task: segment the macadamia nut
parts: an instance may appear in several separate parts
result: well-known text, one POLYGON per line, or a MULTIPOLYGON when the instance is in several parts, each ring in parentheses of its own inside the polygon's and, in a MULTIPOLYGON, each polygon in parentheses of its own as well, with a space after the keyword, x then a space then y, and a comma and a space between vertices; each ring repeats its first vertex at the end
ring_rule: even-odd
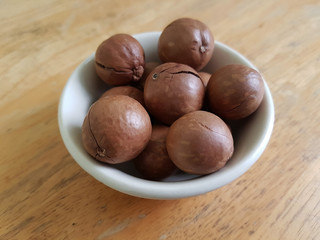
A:
POLYGON ((176 63, 165 63, 155 68, 149 75, 146 81, 144 91, 144 98, 147 109, 153 117, 162 122, 169 125, 173 123, 177 119, 187 113, 201 109, 205 90, 204 85, 196 71, 188 65, 176 63))
POLYGON ((198 20, 189 18, 181 18, 174 21, 167 26, 163 31, 159 39, 158 48, 158 52, 160 59, 164 62, 173 62, 182 63, 190 66, 198 71, 205 67, 211 58, 213 54, 214 46, 214 39, 212 34, 209 28, 202 22, 198 20))
POLYGON ((144 50, 138 41, 130 35, 126 34, 116 34, 101 43, 98 47, 96 51, 95 58, 95 63, 96 71, 99 77, 109 85, 123 85, 138 81, 141 77, 143 75, 145 62, 144 50))
POLYGON ((188 173, 195 174, 208 174, 216 171, 222 168, 231 157, 233 153, 234 148, 232 135, 228 127, 224 122, 224 121, 214 114, 204 111, 194 111, 183 116, 176 121, 170 126, 166 144, 168 153, 171 159, 178 168, 188 173))
POLYGON ((233 120, 244 118, 255 112, 260 105, 262 101, 264 93, 264 82, 260 73, 253 69, 243 65, 237 64, 230 64, 219 69, 212 74, 206 89, 206 98, 208 101, 210 110, 224 119, 233 120))
POLYGON ((122 95, 115 95, 101 98, 92 105, 89 110, 87 115, 84 120, 82 127, 82 140, 84 147, 89 154, 99 161, 115 164, 131 160, 140 154, 150 140, 152 129, 151 122, 148 114, 141 104, 137 101, 130 97, 122 95))

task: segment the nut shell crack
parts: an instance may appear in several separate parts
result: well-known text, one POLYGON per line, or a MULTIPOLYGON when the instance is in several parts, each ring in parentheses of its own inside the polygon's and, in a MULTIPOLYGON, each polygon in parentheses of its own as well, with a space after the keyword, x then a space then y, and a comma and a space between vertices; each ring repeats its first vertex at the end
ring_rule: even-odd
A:
POLYGON ((111 70, 118 73, 126 73, 126 74, 133 71, 132 69, 124 70, 118 70, 118 69, 106 66, 96 61, 96 65, 101 68, 103 69, 110 70, 111 70))
POLYGON ((197 124, 202 127, 206 129, 215 134, 217 134, 226 138, 229 138, 223 134, 219 133, 220 132, 215 131, 206 125, 198 121, 196 121, 197 124))

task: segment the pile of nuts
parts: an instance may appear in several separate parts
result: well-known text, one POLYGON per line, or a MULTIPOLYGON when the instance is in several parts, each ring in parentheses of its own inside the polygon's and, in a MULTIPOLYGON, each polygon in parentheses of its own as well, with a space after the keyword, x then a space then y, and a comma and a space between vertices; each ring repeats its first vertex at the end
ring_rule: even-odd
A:
POLYGON ((213 73, 209 73, 201 71, 208 63, 214 53, 214 38, 209 28, 200 21, 188 18, 180 18, 171 23, 162 31, 158 44, 158 56, 162 62, 145 62, 144 50, 138 41, 128 34, 116 34, 101 43, 97 49, 95 56, 95 65, 97 74, 104 82, 113 87, 105 92, 96 102, 92 104, 84 120, 82 127, 82 141, 87 152, 93 157, 99 161, 111 164, 116 164, 128 161, 133 161, 137 169, 144 178, 152 180, 161 180, 173 174, 178 170, 188 173, 204 175, 214 172, 222 168, 232 156, 234 151, 234 144, 232 132, 226 122, 245 118, 257 110, 262 101, 264 93, 264 83, 260 74, 255 70, 243 65, 236 64, 226 65, 213 73))

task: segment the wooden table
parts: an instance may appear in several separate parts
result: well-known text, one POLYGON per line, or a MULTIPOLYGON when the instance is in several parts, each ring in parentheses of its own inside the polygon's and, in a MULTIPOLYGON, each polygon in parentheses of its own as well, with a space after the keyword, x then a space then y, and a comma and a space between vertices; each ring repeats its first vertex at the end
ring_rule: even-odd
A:
POLYGON ((149 239, 164 240, 175 239, 320 239, 320 143, 320 4, 319 0, 295 1, 288 0, 254 1, 250 0, 204 1, 195 0, 179 1, 114 1, 90 0, 68 1, 58 0, 44 1, 2 0, 0 4, 0 71, 1 75, 0 104, 1 147, 0 154, 0 239, 149 239), (107 187, 96 180, 79 167, 66 150, 59 133, 57 118, 57 112, 60 94, 68 78, 77 65, 93 52, 100 42, 113 34, 123 32, 131 34, 148 31, 162 30, 170 21, 183 16, 193 17, 207 23, 217 40, 227 44, 245 55, 260 69, 268 83, 274 97, 276 116, 274 129, 269 145, 257 163, 245 174, 230 184, 215 191, 200 196, 177 200, 148 200, 125 195, 107 187))

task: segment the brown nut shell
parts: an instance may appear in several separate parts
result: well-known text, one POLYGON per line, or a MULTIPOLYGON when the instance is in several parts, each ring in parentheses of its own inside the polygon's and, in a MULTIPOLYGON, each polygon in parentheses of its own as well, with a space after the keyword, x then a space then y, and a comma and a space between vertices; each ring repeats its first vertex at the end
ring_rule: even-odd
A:
POLYGON ((204 86, 197 72, 192 68, 184 64, 174 63, 165 63, 155 68, 149 75, 146 81, 144 91, 144 98, 147 109, 151 114, 154 117, 163 123, 170 125, 177 119, 187 113, 201 109, 205 90, 204 86))
POLYGON ((140 43, 134 38, 130 35, 126 34, 116 34, 104 41, 100 44, 96 51, 95 58, 95 63, 96 71, 99 77, 108 84, 113 85, 124 85, 139 80, 143 74, 145 62, 144 51, 140 43))
POLYGON ((231 157, 234 149, 233 138, 227 125, 217 116, 211 113, 204 111, 194 111, 196 112, 189 113, 180 118, 171 125, 167 137, 166 144, 168 153, 171 159, 178 168, 185 172, 193 174, 208 174, 216 171, 222 168, 231 157))
POLYGON ((230 64, 218 69, 210 78, 206 91, 207 98, 210 110, 225 119, 234 120, 244 118, 256 111, 262 101, 264 93, 264 82, 260 73, 253 69, 243 65, 237 64, 230 64))
POLYGON ((147 112, 139 102, 130 97, 122 95, 116 95, 112 96, 107 96, 96 101, 90 108, 82 126, 82 139, 84 147, 89 154, 100 161, 114 164, 124 162, 133 159, 140 154, 150 140, 152 128, 149 116, 147 112))
POLYGON ((192 67, 198 71, 205 67, 211 58, 213 53, 214 47, 214 39, 212 34, 209 28, 201 21, 189 18, 181 18, 174 21, 167 26, 163 31, 160 36, 158 44, 158 50, 159 58, 164 62, 176 62, 186 64, 192 67))
POLYGON ((106 96, 117 95, 125 95, 131 97, 136 100, 143 106, 145 107, 143 92, 140 90, 132 86, 118 86, 111 88, 104 92, 101 98, 106 96))
POLYGON ((166 139, 169 127, 162 125, 153 125, 151 138, 145 149, 143 151, 134 161, 135 165, 137 169, 141 174, 141 175, 147 179, 154 180, 160 180, 170 176, 177 171, 177 167, 173 163, 169 157, 166 147, 166 139))

